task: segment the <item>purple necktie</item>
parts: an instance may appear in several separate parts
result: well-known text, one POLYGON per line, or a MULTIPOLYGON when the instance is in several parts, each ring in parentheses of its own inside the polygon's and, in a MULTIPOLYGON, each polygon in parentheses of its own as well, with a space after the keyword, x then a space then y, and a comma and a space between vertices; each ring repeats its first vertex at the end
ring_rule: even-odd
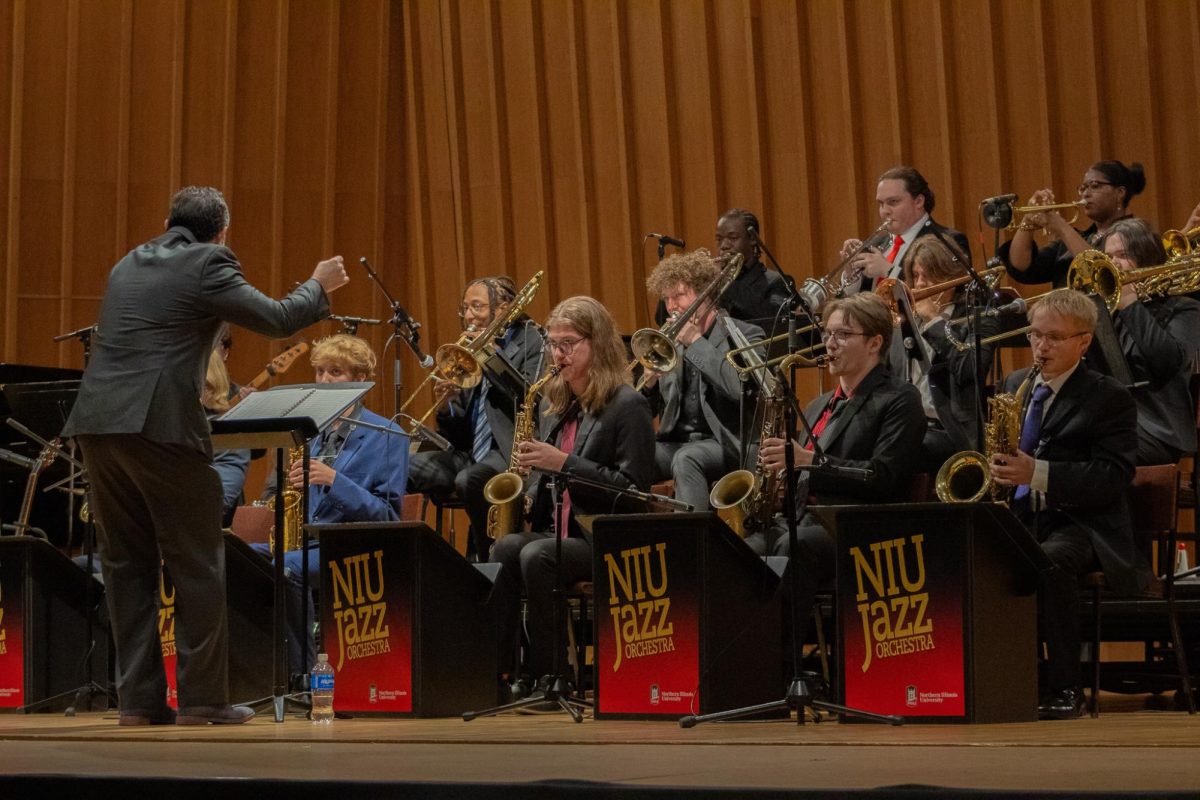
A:
MULTIPOLYGON (((1019 445, 1021 451, 1032 456, 1038 444, 1042 422, 1045 401, 1053 393, 1048 384, 1042 383, 1035 387, 1022 430, 1019 445)), ((1028 484, 1021 484, 1017 489, 1014 496, 1014 500, 1021 500, 1029 494, 1030 488, 1028 484)))

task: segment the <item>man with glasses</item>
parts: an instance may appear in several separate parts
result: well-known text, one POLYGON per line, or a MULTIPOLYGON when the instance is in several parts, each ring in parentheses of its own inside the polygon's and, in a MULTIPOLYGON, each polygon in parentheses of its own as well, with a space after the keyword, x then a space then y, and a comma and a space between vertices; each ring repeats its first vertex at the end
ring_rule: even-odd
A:
MULTIPOLYGON (((926 425, 920 394, 913 385, 891 374, 883 359, 893 334, 892 314, 887 304, 875 293, 860 293, 827 304, 824 333, 829 371, 838 385, 809 404, 804 413, 830 465, 864 470, 865 479, 801 470, 795 475, 799 549, 790 567, 799 570, 798 620, 808 620, 817 590, 833 581, 835 566, 835 542, 816 517, 804 511, 811 493, 814 502, 821 505, 857 505, 867 503, 902 502, 909 498, 909 482, 918 460, 926 425)), ((813 464, 814 452, 801 431, 799 441, 768 438, 760 444, 760 460, 773 471, 785 468, 785 446, 791 446, 797 468, 813 464)), ((788 555, 789 544, 784 520, 780 519, 771 531, 751 535, 746 541, 760 554, 788 555)))
MULTIPOLYGON (((709 510, 709 484, 741 466, 743 440, 755 436, 754 419, 756 392, 743 397, 743 385, 734 367, 724 358, 737 344, 732 337, 738 334, 747 344, 763 340, 762 328, 725 315, 712 300, 706 300, 684 324, 675 339, 677 358, 673 369, 665 374, 648 372, 646 386, 660 419, 655 450, 655 480, 674 479, 676 498, 700 511, 709 510)), ((721 271, 718 263, 707 250, 701 249, 671 256, 658 264, 647 279, 647 289, 661 297, 670 316, 683 314, 721 271)))
MULTIPOLYGON (((994 454, 990 467, 992 478, 1001 486, 1015 487, 1010 509, 1032 532, 1056 568, 1043 575, 1039 595, 1040 628, 1047 644, 1047 661, 1038 711, 1043 718, 1072 718, 1082 710, 1079 670, 1078 576, 1101 567, 1115 593, 1134 596, 1145 590, 1154 577, 1134 541, 1125 493, 1133 476, 1137 439, 1137 413, 1133 397, 1116 380, 1089 369, 1080 361, 1090 345, 1098 311, 1088 296, 1074 290, 1058 288, 1034 305, 1029 313, 1031 347, 1042 372, 1027 390, 1019 449, 1013 454, 994 454)), ((1022 369, 1007 378, 1004 391, 1015 392, 1029 372, 1022 369)))
MULTIPOLYGON (((451 382, 435 379, 434 396, 440 407, 437 416, 437 431, 453 445, 453 450, 420 452, 413 455, 409 476, 409 491, 445 498, 455 492, 465 505, 471 524, 466 556, 481 562, 487 561, 491 543, 487 536, 487 518, 489 507, 482 490, 489 479, 508 468, 513 439, 515 417, 524 399, 524 389, 517 391, 503 381, 492 381, 485 369, 484 378, 478 386, 465 391, 451 382)), ((459 314, 464 330, 470 333, 482 332, 509 309, 516 295, 516 285, 506 276, 480 278, 470 282, 463 293, 459 314)), ((541 330, 526 316, 522 315, 498 335, 495 344, 496 350, 528 386, 540 375, 545 359, 541 330)))

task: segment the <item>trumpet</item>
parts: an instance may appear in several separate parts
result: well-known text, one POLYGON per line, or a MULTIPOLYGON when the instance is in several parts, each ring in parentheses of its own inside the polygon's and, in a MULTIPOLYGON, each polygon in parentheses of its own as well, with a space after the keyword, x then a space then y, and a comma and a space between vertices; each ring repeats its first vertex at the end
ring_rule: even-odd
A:
POLYGON ((850 265, 854 258, 869 248, 877 246, 891 235, 889 229, 892 219, 884 220, 874 232, 853 249, 831 270, 824 277, 807 279, 797 291, 809 309, 815 311, 819 309, 830 299, 843 296, 847 288, 860 278, 861 270, 851 269, 850 265))
POLYGON ((1012 207, 1014 218, 1005 229, 1010 230, 1033 230, 1036 226, 1030 225, 1022 221, 1018 222, 1014 217, 1018 214, 1024 215, 1069 209, 1074 209, 1074 214, 1067 224, 1074 224, 1078 218, 1080 212, 1086 203, 1081 200, 1072 202, 1066 203, 1033 205, 1012 207))
MULTIPOLYGON (((545 271, 539 270, 511 301, 505 314, 497 316, 483 332, 475 333, 471 325, 454 343, 442 344, 435 353, 432 370, 397 412, 404 412, 428 382, 436 378, 451 382, 461 389, 469 389, 479 384, 482 379, 482 365, 495 355, 495 340, 513 321, 519 317, 538 290, 545 271)), ((422 425, 440 404, 436 403, 417 420, 418 425, 422 425)))
POLYGON ((646 328, 637 330, 631 337, 630 346, 635 360, 629 364, 630 371, 639 363, 648 371, 663 373, 671 372, 678 362, 679 356, 675 341, 683 327, 707 301, 711 300, 714 305, 740 272, 744 262, 744 255, 735 253, 721 271, 696 297, 687 309, 677 315, 670 316, 660 329, 646 328))
POLYGON ((1172 261, 1192 254, 1195 250, 1200 249, 1200 225, 1186 231, 1175 229, 1168 230, 1162 234, 1161 241, 1169 260, 1172 261))

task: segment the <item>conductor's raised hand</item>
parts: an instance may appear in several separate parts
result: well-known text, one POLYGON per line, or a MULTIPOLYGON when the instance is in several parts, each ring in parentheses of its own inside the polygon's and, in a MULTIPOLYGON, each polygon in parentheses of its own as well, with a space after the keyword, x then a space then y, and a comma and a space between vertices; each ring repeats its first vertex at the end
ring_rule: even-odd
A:
POLYGON ((331 294, 349 282, 349 278, 343 263, 343 257, 339 255, 318 263, 311 277, 319 282, 326 294, 331 294))

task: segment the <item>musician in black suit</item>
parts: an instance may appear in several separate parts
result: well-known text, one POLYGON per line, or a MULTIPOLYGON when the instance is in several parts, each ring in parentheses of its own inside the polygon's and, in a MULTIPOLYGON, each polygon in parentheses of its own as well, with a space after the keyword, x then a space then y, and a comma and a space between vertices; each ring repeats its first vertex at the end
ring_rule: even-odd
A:
MULTIPOLYGON (((672 369, 664 373, 648 372, 645 384, 653 407, 658 407, 660 421, 655 448, 655 480, 674 479, 676 498, 700 511, 709 510, 709 484, 741 466, 744 441, 755 436, 753 423, 757 394, 747 390, 736 371, 724 356, 737 345, 731 326, 747 344, 763 340, 762 328, 724 315, 711 299, 703 300, 675 335, 676 359, 672 369)), ((659 263, 646 281, 650 291, 661 296, 672 316, 684 314, 721 273, 720 266, 707 250, 701 249, 671 256, 659 263)))
POLYGON ((862 249, 850 259, 848 270, 864 277, 860 290, 869 290, 875 281, 884 277, 897 278, 903 276, 909 250, 920 237, 935 236, 964 261, 969 254, 969 243, 965 235, 958 231, 937 223, 931 216, 935 206, 935 195, 924 176, 912 166, 898 166, 885 171, 878 179, 876 197, 880 221, 887 223, 886 232, 888 236, 881 248, 863 247, 860 239, 845 240, 841 257, 846 258, 853 250, 862 249))
MULTIPOLYGON (((811 494, 815 503, 825 505, 901 502, 908 500, 910 485, 926 425, 918 390, 892 374, 882 360, 894 331, 890 308, 879 296, 869 292, 830 302, 826 308, 824 337, 831 375, 837 378, 837 388, 816 398, 804 412, 830 465, 864 471, 864 479, 836 473, 799 471, 795 479, 798 520, 798 552, 788 568, 799 569, 799 595, 796 602, 797 619, 808 620, 817 590, 834 579, 835 543, 816 517, 803 511, 811 494)), ((753 534, 745 540, 760 554, 788 555, 789 544, 785 524, 781 517, 772 530, 753 534)), ((785 440, 770 437, 760 444, 760 459, 767 468, 775 470, 785 468, 785 440)), ((796 467, 810 466, 815 455, 809 444, 791 440, 796 467)))
MULTIPOLYGON (((950 322, 969 317, 968 285, 964 284, 916 300, 912 305, 913 316, 920 330, 912 333, 913 338, 920 335, 928 361, 923 360, 916 348, 905 350, 904 373, 921 394, 927 426, 924 438, 922 471, 935 473, 948 458, 963 450, 979 450, 980 395, 979 382, 991 369, 995 347, 994 342, 981 345, 977 367, 973 334, 967 324, 950 322)), ((905 283, 916 293, 923 293, 931 287, 964 276, 965 270, 957 255, 935 237, 925 236, 914 242, 905 260, 905 283)), ((979 336, 982 341, 1000 331, 999 318, 979 315, 979 336)))
MULTIPOLYGON (((1113 320, 1119 342, 1135 384, 1131 390, 1138 409, 1138 440, 1137 461, 1138 465, 1175 463, 1181 456, 1197 451, 1195 414, 1189 386, 1200 336, 1200 303, 1191 297, 1171 296, 1140 299, 1134 284, 1126 283, 1121 288, 1121 294, 1113 320)), ((1144 220, 1130 218, 1114 222, 1098 244, 1122 272, 1162 264, 1166 261, 1166 254, 1159 237, 1144 220)))
MULTIPOLYGON (((513 438, 514 419, 524 399, 525 387, 512 388, 501 382, 493 382, 485 371, 485 380, 475 387, 464 391, 451 382, 435 379, 435 399, 444 406, 437 413, 437 429, 453 446, 453 450, 419 452, 412 457, 409 469, 409 488, 412 492, 448 496, 453 490, 464 503, 472 526, 466 555, 481 562, 487 561, 491 543, 487 536, 487 517, 489 508, 482 491, 489 479, 508 468, 513 438)), ((465 330, 483 332, 497 319, 508 312, 517 293, 514 282, 506 276, 473 279, 465 288, 459 313, 465 330)), ((540 375, 545 358, 541 331, 527 316, 521 315, 497 335, 493 347, 519 374, 527 385, 540 375)))
MULTIPOLYGON (((1025 393, 1020 448, 1015 455, 995 453, 989 469, 997 485, 1017 487, 1010 509, 1031 530, 1056 568, 1044 575, 1039 600, 1040 626, 1048 654, 1040 711, 1044 718, 1077 717, 1082 707, 1079 672, 1078 576, 1094 569, 1102 568, 1109 584, 1118 594, 1133 595, 1144 591, 1153 579, 1145 556, 1135 547, 1126 496, 1133 475, 1137 438, 1137 409, 1129 392, 1115 380, 1090 369, 1080 360, 1090 344, 1097 317, 1097 307, 1081 292, 1059 288, 1038 302, 1029 312, 1030 338, 1035 360, 1042 365, 1041 373, 1025 393)), ((1015 393, 1029 371, 1021 370, 1008 377, 1004 390, 1015 393)))
MULTIPOLYGON (((546 325, 548 351, 561 372, 545 386, 538 439, 519 444, 519 466, 528 470, 548 469, 622 488, 649 489, 654 463, 654 429, 648 401, 629 385, 625 349, 607 309, 591 297, 577 296, 563 301, 551 312, 546 325)), ((555 484, 562 497, 559 519, 554 518, 554 501, 547 476, 533 471, 528 491, 533 500, 530 517, 532 534, 512 533, 496 542, 491 557, 502 565, 491 600, 501 613, 501 664, 507 664, 516 642, 521 585, 528 597, 529 671, 535 679, 552 671, 553 609, 551 597, 555 572, 555 531, 562 537, 561 586, 566 587, 592 576, 591 536, 578 525, 577 515, 608 513, 625 508, 611 492, 579 483, 555 484)))
POLYGON ((277 339, 289 335, 329 315, 328 294, 348 282, 340 256, 318 263, 312 277, 280 302, 266 297, 246 282, 236 256, 224 244, 230 218, 222 193, 209 187, 186 187, 173 196, 165 233, 129 252, 112 270, 101 308, 99 328, 77 402, 62 434, 79 440, 91 484, 116 655, 121 725, 170 724, 175 714, 165 705, 167 690, 157 629, 160 556, 176 586, 179 724, 238 723, 254 715, 250 708, 228 705, 228 651, 224 555, 221 530, 222 488, 213 466, 208 424, 200 400, 206 367, 222 319, 277 339))
MULTIPOLYGON (((1092 223, 1086 229, 1077 230, 1057 211, 1038 212, 1025 215, 1012 239, 1001 245, 998 253, 1010 277, 1017 282, 1027 284, 1052 283, 1057 289, 1065 286, 1069 266, 1074 257, 1085 250, 1095 248, 1101 236, 1118 220, 1129 218, 1128 208, 1134 197, 1144 191, 1146 180, 1142 165, 1136 161, 1128 165, 1116 160, 1102 160, 1088 168, 1077 191, 1079 200, 1084 203, 1080 210, 1092 223), (1039 247, 1034 237, 1035 232, 1044 229, 1055 237, 1055 241, 1039 247)), ((1053 191, 1048 188, 1037 190, 1029 199, 1027 205, 1044 205, 1057 203, 1053 191)))

